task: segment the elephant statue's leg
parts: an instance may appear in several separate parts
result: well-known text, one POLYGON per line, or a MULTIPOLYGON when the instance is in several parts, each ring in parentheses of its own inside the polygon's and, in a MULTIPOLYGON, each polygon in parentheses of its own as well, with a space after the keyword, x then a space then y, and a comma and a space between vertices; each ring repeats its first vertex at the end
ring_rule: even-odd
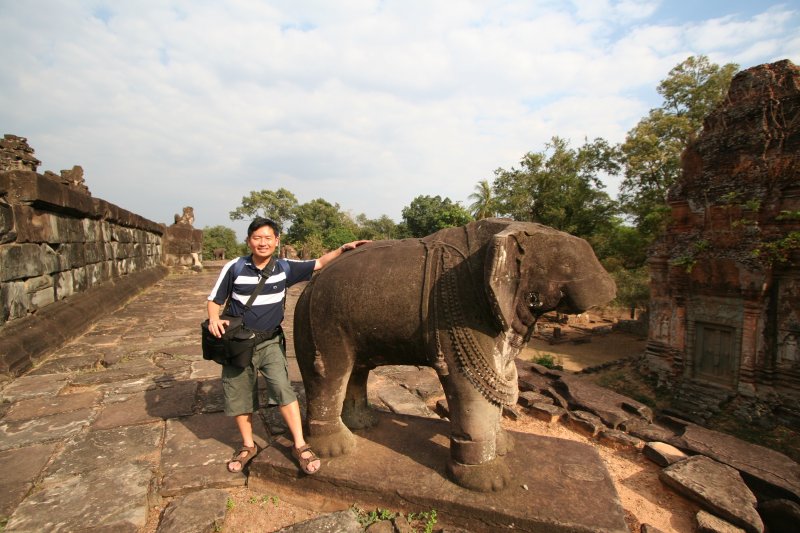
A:
POLYGON ((308 357, 298 357, 306 391, 307 405, 308 440, 319 455, 325 457, 333 457, 349 453, 355 446, 355 438, 342 421, 341 416, 354 357, 347 357, 348 349, 339 351, 341 358, 328 358, 317 352, 311 361, 308 357))
POLYGON ((502 490, 510 483, 511 473, 502 456, 509 449, 510 443, 507 435, 500 427, 502 408, 486 400, 461 373, 452 373, 448 376, 441 379, 446 392, 451 422, 450 457, 447 467, 448 475, 458 484, 469 489, 486 492, 502 490))
POLYGON ((369 406, 367 399, 367 384, 370 368, 356 365, 353 370, 348 381, 341 417, 345 425, 351 429, 361 429, 371 427, 377 424, 379 418, 369 406))

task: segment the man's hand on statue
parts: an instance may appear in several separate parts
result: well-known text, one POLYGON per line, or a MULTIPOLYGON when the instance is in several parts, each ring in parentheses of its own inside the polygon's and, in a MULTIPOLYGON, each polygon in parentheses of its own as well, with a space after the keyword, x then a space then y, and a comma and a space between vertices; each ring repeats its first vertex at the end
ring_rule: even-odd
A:
POLYGON ((345 244, 341 246, 341 251, 343 252, 354 249, 360 246, 369 242, 371 242, 371 240, 356 240, 358 241, 353 241, 345 244))

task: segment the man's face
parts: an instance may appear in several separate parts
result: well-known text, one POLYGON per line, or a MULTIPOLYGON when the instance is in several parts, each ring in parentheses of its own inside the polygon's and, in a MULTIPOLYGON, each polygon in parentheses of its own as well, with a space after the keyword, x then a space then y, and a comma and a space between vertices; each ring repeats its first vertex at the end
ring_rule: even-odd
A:
POLYGON ((279 237, 276 236, 270 226, 263 226, 251 234, 247 239, 247 243, 255 259, 265 259, 270 257, 275 250, 279 242, 279 237))

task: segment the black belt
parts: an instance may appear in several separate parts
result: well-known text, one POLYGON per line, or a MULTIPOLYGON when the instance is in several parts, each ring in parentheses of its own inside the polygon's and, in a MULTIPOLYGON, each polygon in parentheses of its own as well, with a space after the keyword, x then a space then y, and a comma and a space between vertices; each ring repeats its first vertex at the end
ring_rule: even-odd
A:
POLYGON ((278 325, 274 330, 270 331, 261 331, 253 330, 254 334, 255 334, 257 343, 259 344, 268 340, 270 340, 278 336, 283 333, 282 327, 278 325))

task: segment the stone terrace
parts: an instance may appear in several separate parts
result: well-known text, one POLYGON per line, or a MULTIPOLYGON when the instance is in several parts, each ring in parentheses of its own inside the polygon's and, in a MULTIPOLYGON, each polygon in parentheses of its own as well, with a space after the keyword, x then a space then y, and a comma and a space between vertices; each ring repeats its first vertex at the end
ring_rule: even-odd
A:
MULTIPOLYGON (((28 373, 2 385, 0 409, 0 517, 8 517, 5 532, 38 531, 210 531, 225 519, 227 491, 236 490, 249 482, 245 475, 230 475, 223 465, 239 439, 234 423, 222 414, 222 396, 218 366, 201 358, 198 327, 204 316, 204 299, 216 276, 216 268, 199 273, 173 274, 159 281, 116 312, 97 321, 91 330, 53 353, 28 373), (159 525, 148 522, 152 508, 167 506, 159 525), (189 516, 179 524, 168 516, 189 516), (174 509, 181 502, 192 509, 174 509)), ((564 424, 609 445, 644 451, 665 467, 663 481, 712 513, 748 531, 762 531, 767 518, 756 513, 756 490, 761 501, 780 502, 768 520, 792 520, 798 516, 799 466, 785 457, 676 420, 657 426, 645 406, 592 386, 570 374, 552 372, 535 365, 520 363, 521 404, 507 412, 508 416, 530 415, 564 424), (729 480, 723 494, 707 494, 703 481, 729 480), (709 459, 674 468, 669 465, 685 457, 684 452, 709 459), (673 445, 665 448, 647 445, 654 441, 673 445)), ((441 393, 431 375, 413 367, 386 367, 371 381, 370 397, 393 422, 399 416, 411 435, 418 426, 430 434, 441 433, 441 420, 428 408, 431 397, 441 393)), ((333 463, 317 476, 298 476, 296 467, 273 445, 253 461, 249 483, 262 484, 278 480, 275 490, 320 492, 325 500, 325 484, 367 490, 356 471, 342 473, 333 463)), ((476 497, 475 512, 452 521, 472 531, 490 531, 514 514, 503 515, 507 494, 476 497), (496 522, 487 524, 479 522, 487 516, 496 522)), ((393 485, 397 487, 422 473, 438 487, 426 502, 461 513, 462 502, 448 502, 459 488, 444 480, 443 470, 428 458, 425 467, 411 465, 393 485)), ((601 465, 588 480, 585 467, 571 477, 584 483, 601 482, 583 505, 606 501, 607 532, 624 530, 618 499, 601 465)), ((554 452, 555 474, 544 479, 528 493, 552 504, 552 492, 568 481, 557 474, 559 461, 567 459, 554 452)), ((285 430, 270 409, 257 419, 257 438, 263 446, 285 430)), ((558 531, 589 531, 599 515, 587 507, 583 523, 558 524, 558 531)), ((517 529, 532 531, 555 527, 553 523, 535 523, 537 508, 530 506, 530 525, 517 529)), ((289 340, 290 375, 302 397, 302 387, 289 340)), ((540 454, 559 439, 543 438, 528 449, 540 454)), ((291 336, 291 305, 302 287, 291 291, 285 328, 291 336)), ((597 460, 591 449, 575 451, 587 461, 597 460)), ((422 457, 413 448, 398 459, 422 457)), ((380 443, 380 430, 370 438, 372 443, 380 443)), ((439 411, 446 416, 446 404, 439 402, 439 411)), ((555 505, 552 517, 563 517, 555 505)), ((520 470, 535 468, 523 462, 520 470)))

